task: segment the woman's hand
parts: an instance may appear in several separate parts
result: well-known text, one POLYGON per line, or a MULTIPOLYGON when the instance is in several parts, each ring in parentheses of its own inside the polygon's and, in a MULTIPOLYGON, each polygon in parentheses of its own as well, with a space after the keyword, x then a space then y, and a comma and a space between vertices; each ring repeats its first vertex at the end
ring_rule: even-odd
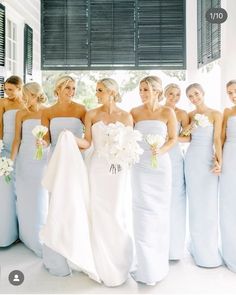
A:
POLYGON ((221 165, 215 158, 214 163, 214 165, 212 169, 211 168, 211 172, 217 175, 218 177, 220 175, 221 171, 221 165))
POLYGON ((47 148, 48 147, 48 143, 43 139, 36 139, 36 147, 38 148, 40 146, 44 147, 42 148, 47 148))
POLYGON ((158 156, 160 153, 160 148, 159 148, 155 145, 151 145, 151 149, 153 157, 154 156, 158 156))

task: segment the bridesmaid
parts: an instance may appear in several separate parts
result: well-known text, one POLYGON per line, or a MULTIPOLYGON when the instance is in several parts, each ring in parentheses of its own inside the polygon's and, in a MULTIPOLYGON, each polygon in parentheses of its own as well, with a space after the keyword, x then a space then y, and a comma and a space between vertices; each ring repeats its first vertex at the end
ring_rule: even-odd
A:
MULTIPOLYGON (((43 110, 42 115, 41 124, 49 128, 49 132, 45 136, 43 141, 36 144, 42 144, 45 148, 51 144, 50 151, 50 155, 52 154, 57 142, 58 137, 61 132, 65 129, 69 130, 77 137, 82 137, 83 131, 83 123, 86 111, 84 106, 73 101, 72 100, 75 94, 76 86, 76 81, 71 75, 66 75, 59 78, 56 82, 55 89, 54 93, 57 98, 57 102, 52 106, 48 108, 43 110)), ((61 255, 45 245, 43 245, 43 261, 45 266, 49 271, 52 274, 60 276, 65 276, 70 274, 71 270, 68 264, 66 259, 61 255)), ((49 205, 49 211, 50 209, 50 203, 49 205)))
MULTIPOLYGON (((127 228, 127 221, 125 215, 127 200, 126 190, 125 192, 127 177, 127 169, 123 169, 115 174, 109 173, 109 163, 99 156, 99 149, 101 149, 103 144, 103 135, 109 123, 121 123, 126 126, 134 124, 130 114, 117 107, 116 103, 121 101, 117 82, 109 78, 105 78, 97 82, 96 95, 101 106, 89 111, 86 116, 85 125, 85 139, 88 143, 87 148, 93 142, 94 148, 89 167, 90 197, 91 202, 92 244, 96 268, 99 276, 106 286, 114 287, 122 284, 127 280, 133 259, 133 251, 132 240, 127 228)), ((84 140, 78 139, 78 145, 82 146, 84 140)))
MULTIPOLYGON (((0 139, 3 140, 4 146, 3 156, 10 157, 10 153, 13 139, 14 137, 15 115, 18 110, 24 107, 22 99, 22 87, 23 83, 20 77, 16 76, 11 76, 5 81, 4 86, 4 90, 8 98, 0 99, 0 139)), ((3 177, 0 177, 0 220, 0 247, 5 247, 10 245, 18 239, 18 229, 16 211, 16 198, 14 190, 14 173, 13 178, 10 184, 5 183, 3 177)))
POLYGON ((17 201, 16 205, 18 218, 19 230, 19 236, 22 242, 29 248, 35 252, 37 256, 42 256, 42 249, 39 239, 39 232, 46 219, 48 200, 48 192, 41 186, 41 181, 46 164, 47 158, 45 152, 43 159, 39 161, 34 158, 36 153, 35 140, 32 131, 35 126, 40 125, 42 111, 46 108, 42 105, 47 99, 42 88, 37 82, 31 82, 23 85, 23 95, 26 105, 26 109, 17 112, 16 117, 15 137, 12 145, 11 158, 14 162, 17 156, 15 171, 16 169, 16 191, 17 201))
MULTIPOLYGON (((171 198, 170 231, 170 247, 169 260, 177 260, 183 258, 184 254, 185 239, 186 229, 186 193, 185 189, 184 168, 184 163, 183 154, 179 143, 177 142, 169 151, 172 167, 172 194, 171 198)), ((186 127, 189 123, 189 118, 187 112, 183 110, 176 107, 176 104, 179 102, 181 93, 180 87, 176 84, 172 83, 165 87, 164 94, 166 98, 165 106, 172 108, 175 112, 178 121, 177 128, 177 134, 180 135, 181 130, 186 127)), ((181 137, 179 137, 179 141, 182 141, 181 137)))
POLYGON ((161 80, 155 76, 148 76, 141 80, 139 87, 139 91, 143 104, 131 110, 135 125, 135 129, 139 130, 143 134, 144 138, 141 145, 144 151, 139 163, 133 166, 131 178, 132 180, 133 202, 134 236, 136 246, 137 264, 137 270, 131 274, 135 280, 150 285, 154 285, 161 280, 167 275, 169 268, 169 228, 170 218, 171 184, 172 176, 170 156, 167 152, 175 143, 177 139, 176 131, 177 127, 176 117, 174 112, 171 108, 160 105, 163 90, 161 80), (145 138, 148 134, 152 134, 161 136, 165 142, 160 148, 154 148, 151 150, 150 146, 146 143, 145 138), (158 168, 151 167, 151 160, 152 154, 158 156, 158 168))
POLYGON ((189 113, 191 124, 193 124, 196 114, 204 115, 210 122, 204 126, 198 126, 192 129, 190 144, 186 154, 185 165, 186 188, 189 204, 189 226, 191 241, 190 251, 197 265, 204 267, 216 267, 221 266, 222 262, 218 247, 218 175, 221 169, 222 156, 221 147, 221 131, 222 117, 221 113, 208 107, 204 102, 204 90, 200 84, 195 83, 187 86, 186 93, 191 103, 195 106, 195 110, 189 113))
POLYGON ((231 271, 236 272, 236 241, 235 237, 236 221, 236 197, 235 193, 236 189, 235 182, 236 156, 235 157, 236 145, 236 79, 228 82, 226 86, 228 95, 233 105, 231 108, 226 108, 224 112, 222 134, 223 155, 222 172, 220 178, 220 225, 222 245, 222 256, 224 261, 226 265, 231 271))

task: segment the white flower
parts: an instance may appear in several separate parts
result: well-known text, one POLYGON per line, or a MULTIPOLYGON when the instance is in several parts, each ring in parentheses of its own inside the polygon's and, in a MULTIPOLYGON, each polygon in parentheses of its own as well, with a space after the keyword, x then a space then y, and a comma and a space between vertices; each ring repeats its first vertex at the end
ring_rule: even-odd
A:
POLYGON ((210 126, 211 124, 207 116, 203 114, 195 114, 194 119, 195 122, 197 126, 204 127, 210 126))
POLYGON ((4 176, 6 182, 8 183, 12 180, 11 179, 10 175, 13 170, 13 164, 14 164, 12 160, 8 158, 4 157, 1 157, 0 160, 0 176, 4 176))
POLYGON ((134 129, 130 126, 126 126, 120 122, 112 123, 104 126, 104 132, 103 143, 99 151, 99 156, 105 158, 111 166, 110 170, 112 173, 116 173, 116 171, 120 171, 123 166, 129 167, 133 164, 139 161, 139 158, 143 151, 137 142, 142 140, 142 136, 140 132, 134 129))
MULTIPOLYGON (((154 148, 154 149, 159 148, 165 143, 165 139, 164 137, 157 134, 148 134, 145 139, 146 139, 146 142, 150 145, 151 149, 154 148)), ((156 154, 152 154, 151 159, 151 167, 156 168, 158 167, 157 159, 157 155, 156 154)))
POLYGON ((159 148, 165 143, 165 139, 164 137, 157 134, 148 134, 146 137, 146 139, 147 143, 151 146, 155 146, 159 148))
POLYGON ((48 128, 45 126, 41 125, 37 125, 32 131, 32 134, 38 139, 42 139, 47 132, 48 132, 48 128))
POLYGON ((0 155, 2 151, 4 149, 4 145, 3 140, 0 140, 0 155))
MULTIPOLYGON (((41 125, 37 125, 32 131, 32 133, 36 138, 37 139, 43 139, 43 138, 46 134, 48 132, 48 128, 45 126, 41 125)), ((41 160, 43 156, 43 147, 42 145, 38 145, 36 152, 35 158, 38 160, 41 160)))

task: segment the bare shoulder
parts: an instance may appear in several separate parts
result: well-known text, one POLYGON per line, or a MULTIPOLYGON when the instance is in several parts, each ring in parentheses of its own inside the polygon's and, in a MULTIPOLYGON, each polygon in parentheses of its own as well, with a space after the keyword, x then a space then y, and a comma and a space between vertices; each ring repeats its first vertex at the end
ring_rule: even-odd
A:
POLYGON ((167 106, 162 106, 161 109, 162 113, 164 114, 162 115, 169 116, 175 115, 175 113, 173 109, 167 106))
POLYGON ((51 113, 52 114, 54 107, 55 106, 50 106, 52 107, 46 107, 42 109, 42 116, 48 118, 50 118, 51 113))
POLYGON ((223 113, 224 117, 227 117, 231 115, 232 111, 232 109, 230 108, 225 108, 223 113))
POLYGON ((73 104, 76 108, 82 112, 86 112, 86 107, 82 104, 75 102, 73 102, 73 104))
POLYGON ((213 109, 211 111, 213 116, 215 119, 220 118, 218 119, 222 118, 222 113, 220 111, 213 109))
POLYGON ((183 110, 184 109, 177 108, 176 110, 179 114, 181 116, 186 116, 184 117, 188 116, 188 115, 187 111, 183 110))
POLYGON ((133 118, 131 114, 131 113, 128 112, 124 110, 120 109, 121 120, 124 122, 126 123, 124 124, 132 124, 133 120, 133 118))
POLYGON ((29 113, 27 110, 23 109, 19 110, 16 112, 16 119, 22 121, 20 120, 24 120, 22 119, 25 118, 29 113))
POLYGON ((136 115, 140 114, 143 110, 143 105, 141 105, 137 107, 131 109, 130 113, 135 116, 136 115))
POLYGON ((86 114, 86 118, 89 119, 93 120, 97 115, 99 113, 100 109, 100 107, 98 107, 87 111, 86 114))
POLYGON ((5 98, 1 98, 0 101, 0 107, 3 108, 5 107, 5 104, 9 101, 5 98))

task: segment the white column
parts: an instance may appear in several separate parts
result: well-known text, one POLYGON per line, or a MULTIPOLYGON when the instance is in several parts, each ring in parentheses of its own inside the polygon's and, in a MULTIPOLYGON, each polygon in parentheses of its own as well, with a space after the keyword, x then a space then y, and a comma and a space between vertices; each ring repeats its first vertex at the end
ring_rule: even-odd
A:
POLYGON ((191 83, 196 82, 198 79, 197 55, 197 0, 193 0, 189 1, 186 1, 186 51, 187 71, 187 75, 186 79, 188 84, 191 83))

